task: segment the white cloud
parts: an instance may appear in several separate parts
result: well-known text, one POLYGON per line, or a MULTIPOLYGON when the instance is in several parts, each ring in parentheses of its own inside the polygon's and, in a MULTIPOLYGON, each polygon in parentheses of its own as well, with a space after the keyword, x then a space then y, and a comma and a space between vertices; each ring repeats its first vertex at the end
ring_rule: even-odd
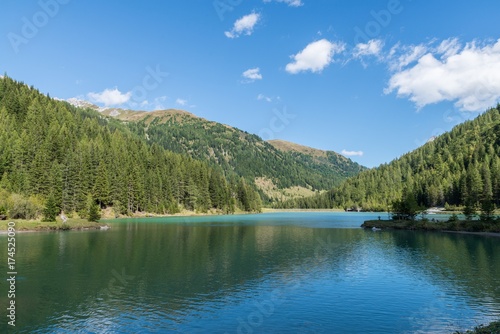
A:
POLYGON ((475 42, 468 43, 463 47, 454 39, 444 41, 436 48, 422 55, 418 52, 414 52, 417 63, 406 68, 399 69, 393 74, 385 91, 386 95, 396 90, 398 97, 407 97, 420 108, 430 104, 446 101, 454 101, 456 106, 465 111, 480 111, 495 105, 500 100, 500 40, 479 47, 475 42), (439 59, 435 55, 442 55, 439 59))
POLYGON ((349 151, 344 149, 344 150, 341 151, 341 154, 347 156, 363 156, 364 152, 362 151, 349 151))
POLYGON ((356 58, 359 58, 367 56, 372 56, 379 57, 381 56, 381 52, 384 45, 383 41, 374 39, 371 40, 367 42, 369 43, 360 43, 356 45, 353 52, 353 56, 356 58))
POLYGON ((290 57, 294 60, 286 66, 286 71, 293 74, 303 71, 320 72, 333 61, 333 55, 343 52, 346 46, 342 43, 333 43, 325 39, 321 39, 321 40, 310 43, 301 51, 295 55, 290 57))
POLYGON ((260 68, 256 67, 258 68, 255 68, 249 69, 243 72, 242 76, 247 79, 248 79, 249 82, 252 82, 256 80, 260 80, 262 79, 262 75, 260 72, 260 68))
POLYGON ((451 38, 441 42, 439 46, 437 48, 436 52, 442 55, 441 59, 442 58, 448 58, 456 54, 457 54, 461 47, 461 46, 457 38, 451 38))
POLYGON ((226 31, 225 33, 226 37, 231 38, 236 38, 243 34, 247 35, 251 35, 255 26, 260 19, 260 14, 256 13, 251 13, 240 18, 240 19, 236 20, 231 31, 226 31))
MULTIPOLYGON (((278 2, 282 3, 286 3, 288 6, 293 7, 299 7, 303 5, 302 0, 274 0, 274 1, 278 2)), ((273 0, 264 0, 265 3, 268 3, 273 1, 273 0)))
POLYGON ((403 68, 416 61, 428 51, 428 47, 422 44, 406 46, 402 47, 397 43, 390 51, 389 56, 389 61, 390 69, 395 71, 403 68))
POLYGON ((150 104, 153 108, 153 110, 163 110, 167 108, 164 106, 164 102, 169 98, 166 96, 159 96, 161 97, 156 97, 152 103, 150 104))
POLYGON ((99 93, 91 92, 87 94, 88 97, 92 102, 104 104, 106 107, 109 106, 121 105, 129 101, 132 95, 132 92, 122 93, 116 88, 113 89, 106 89, 99 93))
POLYGON ((169 98, 166 96, 161 96, 159 97, 155 97, 154 100, 150 101, 151 100, 145 100, 139 103, 135 103, 133 102, 129 103, 129 106, 133 108, 141 108, 141 110, 148 110, 146 111, 155 110, 165 110, 166 108, 164 104, 164 102, 169 98))
POLYGON ((265 94, 258 94, 257 99, 258 100, 263 100, 267 102, 272 102, 272 98, 269 97, 264 95, 265 94))
POLYGON ((187 100, 179 98, 176 99, 176 104, 180 105, 181 106, 186 106, 188 102, 187 100))

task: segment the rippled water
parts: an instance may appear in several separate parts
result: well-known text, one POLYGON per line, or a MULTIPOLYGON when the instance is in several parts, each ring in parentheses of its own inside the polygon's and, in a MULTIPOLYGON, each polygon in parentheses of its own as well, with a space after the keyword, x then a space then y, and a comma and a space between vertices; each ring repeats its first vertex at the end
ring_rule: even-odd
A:
MULTIPOLYGON (((379 214, 337 213, 279 213, 238 216, 128 220, 113 222, 110 231, 98 231, 18 234, 17 239, 17 330, 27 332, 110 332, 289 333, 449 333, 500 318, 500 238, 468 235, 397 231, 366 232, 358 227, 363 220, 376 218, 379 214)), ((6 249, 6 237, 0 236, 0 249, 6 249)), ((0 272, 6 272, 5 261, 0 262, 0 272)), ((1 284, 2 294, 7 292, 6 284, 1 284)), ((5 319, 0 319, 0 325, 5 328, 5 319)), ((5 298, 0 308, 5 310, 5 298)))

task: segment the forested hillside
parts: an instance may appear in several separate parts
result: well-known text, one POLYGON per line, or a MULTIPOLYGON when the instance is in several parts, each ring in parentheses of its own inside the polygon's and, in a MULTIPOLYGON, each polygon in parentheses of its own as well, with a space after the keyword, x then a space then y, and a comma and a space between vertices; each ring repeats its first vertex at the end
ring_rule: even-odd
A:
POLYGON ((435 206, 467 206, 477 209, 481 204, 490 203, 500 206, 500 105, 473 119, 462 124, 419 148, 389 163, 374 169, 367 170, 348 180, 324 194, 304 199, 298 199, 280 204, 279 207, 324 208, 349 208, 355 206, 368 210, 387 210, 392 202, 401 198, 404 189, 414 194, 420 204, 428 207, 435 206))
POLYGON ((340 154, 333 151, 325 151, 281 140, 269 140, 268 142, 277 149, 283 152, 286 152, 310 170, 323 175, 338 184, 342 181, 359 173, 359 172, 368 169, 354 162, 350 159, 340 154))
POLYGON ((243 178, 226 178, 222 170, 186 156, 167 151, 158 144, 150 143, 130 130, 127 124, 103 116, 94 110, 77 108, 65 102, 55 100, 24 84, 14 81, 6 76, 0 79, 0 210, 13 218, 36 218, 48 201, 55 202, 57 209, 69 213, 76 212, 85 217, 89 203, 97 203, 102 207, 113 206, 116 212, 125 214, 137 211, 145 211, 155 213, 174 213, 183 208, 205 212, 210 209, 216 209, 222 212, 232 212, 238 207, 243 210, 252 211, 260 210, 260 197, 243 178))
POLYGON ((324 152, 324 156, 318 158, 306 153, 280 149, 256 136, 230 126, 206 120, 184 111, 178 110, 166 110, 151 112, 138 112, 120 109, 108 109, 100 111, 105 115, 129 122, 131 129, 152 143, 156 143, 171 151, 188 155, 196 159, 209 162, 214 166, 220 166, 227 175, 235 175, 242 176, 250 183, 254 183, 256 179, 264 178, 273 182, 275 186, 281 189, 297 186, 313 190, 327 190, 340 183, 347 178, 360 172, 364 167, 334 152, 324 152))

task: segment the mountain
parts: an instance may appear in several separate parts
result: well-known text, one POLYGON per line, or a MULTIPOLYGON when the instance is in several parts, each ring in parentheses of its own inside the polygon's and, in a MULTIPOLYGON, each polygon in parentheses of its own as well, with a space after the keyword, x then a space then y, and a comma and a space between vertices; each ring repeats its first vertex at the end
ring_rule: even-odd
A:
MULTIPOLYGON (((230 126, 207 120, 185 111, 172 109, 150 112, 126 110, 115 108, 104 109, 92 106, 103 115, 126 122, 131 130, 146 139, 150 143, 155 143, 170 151, 188 155, 198 160, 209 161, 211 165, 220 167, 226 175, 241 176, 258 187, 265 201, 274 201, 311 195, 318 191, 327 190, 366 168, 334 152, 316 150, 295 144, 281 145, 279 141, 266 142, 257 136, 230 126), (292 146, 297 149, 291 151, 292 146)), ((85 104, 78 100, 79 105, 85 104)))
POLYGON ((476 119, 458 125, 448 132, 434 138, 419 148, 377 168, 364 171, 344 182, 340 185, 323 194, 303 199, 295 199, 279 205, 281 207, 326 208, 336 207, 340 208, 361 207, 366 210, 387 210, 394 201, 400 199, 405 191, 414 195, 419 204, 429 207, 435 206, 460 207, 464 206, 477 211, 481 206, 500 205, 500 105, 479 115, 476 119))
POLYGON ((360 165, 340 154, 333 151, 329 151, 321 150, 282 140, 269 140, 268 142, 274 147, 282 152, 286 152, 293 156, 296 160, 300 161, 312 170, 316 170, 321 173, 330 174, 331 178, 339 177, 343 179, 346 179, 355 175, 367 168, 360 165))
POLYGON ((260 211, 260 198, 254 187, 248 184, 245 179, 231 176, 225 176, 221 168, 165 149, 131 130, 129 123, 106 117, 86 105, 82 108, 73 106, 68 103, 49 98, 33 88, 4 76, 0 81, 0 214, 15 218, 33 219, 41 216, 44 206, 56 207, 58 212, 62 210, 70 215, 77 214, 88 218, 89 209, 98 205, 103 208, 112 206, 115 213, 127 214, 138 211, 143 211, 161 214, 178 212, 185 209, 201 212, 213 211, 222 212, 234 212, 237 208, 247 211, 260 211))

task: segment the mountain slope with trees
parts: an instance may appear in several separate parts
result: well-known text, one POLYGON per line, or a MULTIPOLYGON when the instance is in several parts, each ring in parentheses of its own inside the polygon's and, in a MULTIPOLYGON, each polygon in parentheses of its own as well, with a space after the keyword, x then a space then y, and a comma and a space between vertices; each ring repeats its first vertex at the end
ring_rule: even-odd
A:
POLYGON ((309 169, 324 175, 337 183, 343 180, 358 174, 360 172, 367 169, 367 168, 352 162, 352 160, 340 154, 333 151, 325 151, 281 140, 269 140, 268 142, 277 149, 281 151, 286 152, 294 157, 298 161, 305 165, 309 169))
POLYGON ((85 218, 98 204, 101 208, 112 206, 116 213, 124 214, 141 211, 163 214, 177 212, 183 208, 203 212, 212 209, 222 212, 232 212, 238 207, 246 211, 260 211, 260 196, 243 178, 225 176, 221 169, 187 156, 171 152, 156 144, 150 142, 133 132, 127 124, 101 115, 97 111, 75 107, 66 102, 58 101, 42 94, 38 90, 5 76, 0 79, 0 214, 6 214, 11 218, 21 218, 30 219, 39 217, 44 212, 53 219, 54 212, 78 213, 85 218))
POLYGON ((428 207, 436 206, 463 207, 472 212, 488 210, 500 205, 500 105, 481 114, 475 119, 456 126, 451 130, 419 148, 377 168, 364 171, 324 194, 302 199, 297 199, 280 204, 279 207, 317 208, 343 208, 360 207, 366 210, 384 211, 389 209, 390 205, 401 198, 404 191, 411 192, 419 204, 428 207))
MULTIPOLYGON (((206 120, 185 111, 172 109, 149 112, 134 111, 114 108, 101 110, 95 105, 93 109, 99 109, 103 115, 127 122, 130 129, 151 143, 155 143, 170 151, 188 155, 198 160, 207 161, 212 165, 221 167, 225 174, 243 177, 251 184, 261 185, 263 179, 270 181, 273 185, 282 190, 293 187, 299 187, 313 191, 329 189, 366 168, 334 152, 317 150, 301 151, 285 149, 274 142, 266 142, 257 136, 230 126, 206 120), (322 156, 317 157, 313 151, 322 152, 322 156)), ((265 192, 261 190, 261 195, 269 201, 265 192)))

